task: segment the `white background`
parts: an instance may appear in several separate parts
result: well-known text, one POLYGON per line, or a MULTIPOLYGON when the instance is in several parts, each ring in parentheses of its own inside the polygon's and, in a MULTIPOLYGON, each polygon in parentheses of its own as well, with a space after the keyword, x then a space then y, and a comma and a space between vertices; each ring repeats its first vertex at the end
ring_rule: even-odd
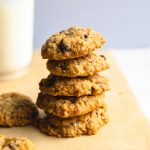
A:
POLYGON ((150 0, 35 0, 35 24, 34 47, 39 48, 44 41, 53 33, 69 27, 74 25, 78 25, 87 27, 91 27, 101 33, 105 38, 107 42, 106 46, 103 48, 137 48, 150 47, 150 0))
POLYGON ((114 53, 121 68, 127 80, 138 100, 138 101, 147 117, 149 120, 150 122, 150 49, 125 49, 123 50, 115 50, 114 53))

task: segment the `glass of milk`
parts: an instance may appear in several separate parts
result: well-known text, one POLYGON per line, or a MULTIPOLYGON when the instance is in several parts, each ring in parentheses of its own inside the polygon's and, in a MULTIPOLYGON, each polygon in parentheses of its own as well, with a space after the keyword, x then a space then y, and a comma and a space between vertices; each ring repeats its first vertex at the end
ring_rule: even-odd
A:
POLYGON ((3 80, 12 79, 22 75, 27 71, 30 65, 32 60, 32 56, 33 48, 32 46, 33 42, 33 23, 34 17, 33 19, 34 9, 34 0, 0 0, 0 80, 3 80))

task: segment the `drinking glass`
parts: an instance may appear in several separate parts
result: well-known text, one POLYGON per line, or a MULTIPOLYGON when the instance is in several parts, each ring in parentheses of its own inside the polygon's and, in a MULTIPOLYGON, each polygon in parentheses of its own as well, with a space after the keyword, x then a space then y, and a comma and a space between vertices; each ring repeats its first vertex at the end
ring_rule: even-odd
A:
POLYGON ((28 69, 30 65, 32 60, 33 46, 32 47, 33 41, 33 35, 34 5, 34 0, 0 0, 0 80, 5 80, 15 78, 24 74, 28 69))

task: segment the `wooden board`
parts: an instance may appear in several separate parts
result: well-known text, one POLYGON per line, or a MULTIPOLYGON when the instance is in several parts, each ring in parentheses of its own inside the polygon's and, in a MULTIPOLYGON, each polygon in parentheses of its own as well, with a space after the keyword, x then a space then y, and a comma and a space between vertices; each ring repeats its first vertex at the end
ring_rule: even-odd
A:
MULTIPOLYGON (((25 127, 4 128, 0 128, 0 134, 4 134, 14 136, 24 136, 30 138, 35 144, 38 150, 83 150, 150 150, 150 125, 140 108, 135 97, 130 89, 119 68, 111 52, 104 52, 111 65, 111 67, 108 71, 104 71, 103 74, 110 78, 111 82, 111 86, 112 90, 106 94, 106 101, 108 105, 110 119, 109 123, 100 130, 97 135, 91 136, 83 136, 76 138, 60 138, 50 137, 43 134, 39 132, 39 130, 31 126, 25 127)), ((21 92, 30 96, 35 102, 38 92, 38 84, 41 78, 48 76, 48 72, 45 67, 45 63, 46 61, 41 58, 38 52, 34 57, 33 63, 29 73, 22 77, 15 80, 4 82, 0 82, 0 93, 14 91, 21 92)))

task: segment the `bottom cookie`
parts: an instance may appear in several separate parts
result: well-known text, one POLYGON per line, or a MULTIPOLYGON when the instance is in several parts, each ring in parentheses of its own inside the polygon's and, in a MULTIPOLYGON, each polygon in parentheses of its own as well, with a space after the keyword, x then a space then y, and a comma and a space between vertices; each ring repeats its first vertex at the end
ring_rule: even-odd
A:
MULTIPOLYGON (((52 123, 50 118, 47 115, 45 118, 39 119, 38 124, 38 126, 41 132, 42 132, 49 135, 59 137, 74 137, 82 135, 93 135, 97 133, 98 129, 104 125, 108 122, 108 118, 106 112, 102 110, 104 108, 100 108, 94 111, 79 117, 78 119, 72 118, 71 117, 71 121, 67 121, 67 120, 61 124, 65 126, 57 126, 52 123), (79 118, 81 117, 82 119, 80 120, 79 118)), ((59 120, 59 123, 58 121, 57 125, 61 125, 59 120)))
POLYGON ((0 135, 0 150, 35 150, 35 148, 33 144, 30 140, 26 138, 16 137, 7 137, 3 135, 0 135))

